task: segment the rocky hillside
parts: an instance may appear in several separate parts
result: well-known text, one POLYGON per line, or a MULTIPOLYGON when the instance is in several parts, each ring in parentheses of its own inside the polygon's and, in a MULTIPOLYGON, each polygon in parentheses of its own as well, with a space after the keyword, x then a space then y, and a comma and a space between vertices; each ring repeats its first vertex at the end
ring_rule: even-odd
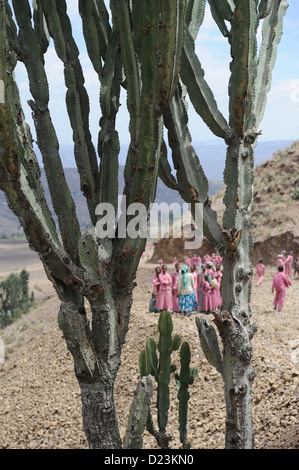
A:
MULTIPOLYGON (((255 225, 253 232, 254 245, 253 262, 257 262, 258 258, 262 257, 265 263, 273 264, 278 254, 283 249, 287 251, 291 250, 298 256, 299 256, 299 141, 295 141, 292 145, 282 150, 277 151, 272 158, 257 166, 255 170, 254 197, 252 208, 252 218, 255 225), (295 200, 296 190, 298 194, 295 200)), ((212 206, 217 212, 220 223, 221 221, 224 209, 222 201, 224 194, 224 189, 212 197, 212 206)))
MULTIPOLYGON (((252 208, 252 218, 255 225, 253 230, 254 250, 252 260, 254 264, 262 257, 265 264, 273 264, 280 250, 292 251, 299 257, 299 141, 295 141, 292 145, 275 153, 272 158, 255 167, 254 197, 252 208)), ((165 262, 171 262, 177 252, 179 258, 183 253, 183 241, 161 239, 157 244, 152 260, 153 262, 162 257, 165 262)), ((212 207, 217 213, 219 222, 221 225, 224 210, 223 199, 225 189, 221 189, 217 194, 211 197, 212 207)), ((203 247, 199 250, 201 254, 214 250, 205 242, 203 247)))

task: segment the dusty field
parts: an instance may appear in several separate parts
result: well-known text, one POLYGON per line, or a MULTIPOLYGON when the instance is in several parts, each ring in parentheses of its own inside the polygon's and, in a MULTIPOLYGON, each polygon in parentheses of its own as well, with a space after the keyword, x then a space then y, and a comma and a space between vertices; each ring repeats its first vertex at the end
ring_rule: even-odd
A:
MULTIPOLYGON (((47 449, 65 449, 88 448, 82 428, 80 396, 79 389, 73 371, 73 363, 57 324, 58 300, 40 265, 33 260, 34 264, 27 264, 31 285, 38 298, 38 307, 17 322, 0 333, 5 349, 5 363, 0 365, 0 448, 47 449)), ((253 393, 253 415, 255 430, 255 447, 269 449, 286 448, 298 448, 298 404, 299 340, 298 316, 299 306, 299 279, 292 278, 292 285, 287 292, 284 311, 279 314, 273 310, 271 288, 273 272, 268 269, 262 287, 257 288, 254 281, 252 302, 253 316, 252 321, 258 321, 259 329, 253 340, 254 354, 253 364, 256 374, 253 393)), ((173 314, 174 333, 180 334, 183 341, 189 341, 192 351, 192 364, 198 368, 198 376, 192 388, 189 411, 189 438, 193 448, 215 449, 224 447, 225 407, 221 377, 207 362, 200 348, 194 315, 186 318, 173 314)), ((147 337, 157 338, 157 328, 158 314, 147 314, 151 290, 151 282, 154 266, 141 261, 134 296, 131 322, 122 356, 122 363, 116 382, 116 399, 121 435, 125 432, 127 416, 138 377, 138 357, 147 337)), ((176 391, 173 380, 168 432, 173 435, 172 448, 180 448, 178 428, 176 391)), ((149 434, 145 432, 143 448, 156 448, 155 442, 149 434)), ((0 277, 4 277, 5 270, 10 268, 0 259, 0 277)), ((179 363, 176 356, 173 361, 179 363)), ((153 410, 155 414, 154 395, 153 410)))

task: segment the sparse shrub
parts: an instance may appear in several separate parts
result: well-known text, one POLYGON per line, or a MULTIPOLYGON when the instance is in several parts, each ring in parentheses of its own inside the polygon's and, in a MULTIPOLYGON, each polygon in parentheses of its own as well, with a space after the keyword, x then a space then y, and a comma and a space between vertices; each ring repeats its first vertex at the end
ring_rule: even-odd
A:
POLYGON ((34 294, 32 293, 29 299, 29 274, 24 268, 19 275, 13 273, 8 276, 9 277, 0 283, 0 297, 2 305, 0 311, 0 330, 12 323, 30 310, 34 304, 34 294))
POLYGON ((295 200, 299 200, 299 186, 298 188, 297 186, 291 195, 292 199, 295 200))

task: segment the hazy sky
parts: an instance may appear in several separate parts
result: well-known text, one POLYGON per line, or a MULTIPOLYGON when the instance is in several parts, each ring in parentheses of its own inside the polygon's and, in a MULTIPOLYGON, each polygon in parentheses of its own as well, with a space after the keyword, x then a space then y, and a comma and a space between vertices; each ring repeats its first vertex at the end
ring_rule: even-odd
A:
MULTIPOLYGON (((284 20, 284 34, 278 48, 277 60, 272 79, 272 87, 269 93, 266 111, 261 125, 262 133, 260 140, 286 140, 299 138, 299 7, 299 0, 289 0, 289 7, 284 20)), ((227 119, 229 66, 231 60, 228 42, 219 31, 207 7, 204 23, 199 32, 196 44, 196 50, 205 71, 205 75, 217 101, 221 111, 227 119)), ((63 65, 57 57, 52 42, 46 54, 46 66, 50 89, 50 109, 58 137, 61 144, 67 144, 72 143, 72 133, 65 108, 65 89, 63 73, 63 65)), ((83 68, 91 106, 90 127, 94 142, 97 142, 100 114, 99 103, 99 81, 90 63, 82 37, 81 26, 81 20, 77 12, 77 0, 67 0, 68 9, 72 22, 74 35, 80 50, 80 60, 83 68)), ((215 138, 190 105, 189 112, 189 126, 193 140, 204 141, 215 138)), ((21 93, 27 122, 31 125, 33 136, 35 135, 31 119, 31 113, 25 101, 31 98, 28 91, 28 83, 25 69, 22 64, 17 66, 16 77, 21 93)), ((122 105, 118 114, 118 122, 117 127, 120 135, 121 143, 129 143, 128 118, 125 104, 126 96, 122 91, 122 105)))

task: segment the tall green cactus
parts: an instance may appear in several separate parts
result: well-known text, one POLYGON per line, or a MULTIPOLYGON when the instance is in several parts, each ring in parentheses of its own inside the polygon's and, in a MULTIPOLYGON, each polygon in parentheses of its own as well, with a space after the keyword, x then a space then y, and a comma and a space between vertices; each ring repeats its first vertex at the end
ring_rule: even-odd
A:
POLYGON ((146 349, 140 352, 139 366, 141 377, 151 374, 154 376, 158 386, 157 401, 156 405, 157 409, 159 433, 155 432, 152 422, 151 416, 149 416, 147 429, 154 434, 158 442, 162 448, 167 448, 170 437, 166 433, 166 428, 168 420, 169 400, 169 389, 170 375, 175 369, 171 362, 171 356, 172 352, 178 350, 180 345, 181 339, 179 335, 172 337, 173 325, 170 313, 167 311, 162 311, 159 317, 158 325, 159 337, 158 345, 154 340, 150 338, 146 341, 146 349), (159 359, 157 353, 157 348, 159 353, 159 359))
POLYGON ((189 389, 189 385, 193 384, 198 372, 196 367, 190 367, 191 354, 190 349, 189 343, 185 342, 181 344, 180 354, 181 368, 179 373, 175 373, 175 378, 177 386, 178 391, 179 409, 179 422, 180 440, 183 445, 184 449, 190 449, 190 444, 187 438, 188 410, 188 403, 190 396, 189 389))
POLYGON ((181 365, 180 372, 174 375, 178 391, 179 407, 179 421, 180 439, 184 448, 190 448, 190 444, 187 438, 188 406, 188 402, 190 397, 189 390, 189 385, 193 384, 197 374, 197 369, 190 366, 191 353, 189 344, 185 341, 181 346, 181 339, 180 335, 171 336, 173 329, 173 325, 170 313, 167 311, 162 311, 160 315, 158 323, 159 339, 158 344, 151 338, 147 339, 146 344, 146 349, 141 351, 139 359, 139 368, 141 377, 145 377, 151 374, 155 377, 158 387, 156 407, 157 407, 158 424, 159 432, 156 431, 153 422, 152 416, 150 410, 147 419, 147 429, 156 439, 161 448, 168 448, 168 444, 171 436, 167 435, 166 430, 168 419, 169 400, 170 394, 169 386, 171 373, 176 371, 176 366, 171 363, 171 355, 173 351, 177 351, 181 347, 180 351, 181 365), (157 355, 157 348, 159 353, 159 359, 157 355))

